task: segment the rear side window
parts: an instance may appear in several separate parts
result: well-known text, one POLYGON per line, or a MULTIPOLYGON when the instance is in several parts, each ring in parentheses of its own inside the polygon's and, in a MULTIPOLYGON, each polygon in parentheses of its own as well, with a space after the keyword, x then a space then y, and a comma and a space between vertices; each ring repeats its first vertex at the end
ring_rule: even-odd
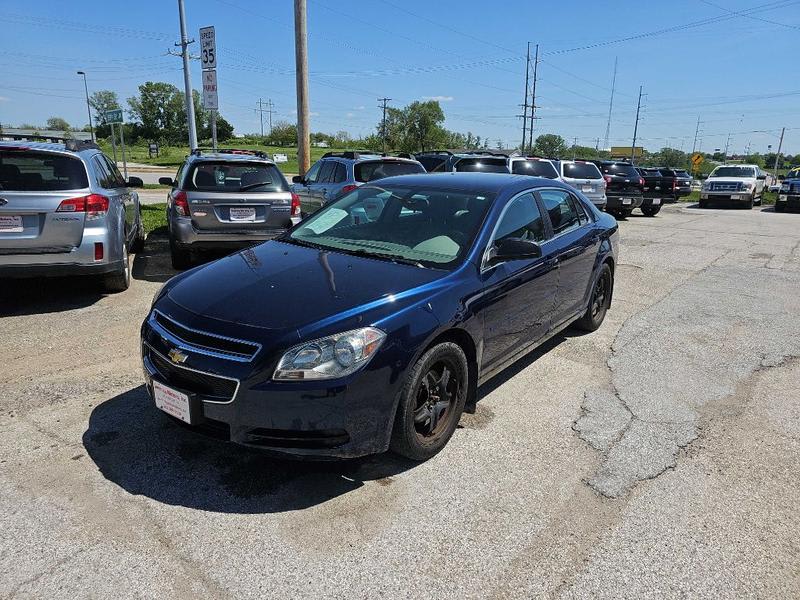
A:
POLYGON ((506 159, 502 158, 497 158, 477 157, 475 158, 464 158, 459 160, 455 166, 455 170, 461 172, 483 172, 510 173, 506 163, 506 159))
POLYGON ((580 219, 572 198, 568 192, 561 190, 542 190, 539 193, 547 211, 553 228, 554 235, 558 235, 566 232, 579 226, 580 219))
POLYGON ((424 173, 425 169, 413 162, 389 161, 371 161, 358 163, 354 166, 355 180, 361 182, 368 182, 387 177, 410 174, 420 173, 424 173))
POLYGON ((679 177, 690 177, 687 171, 683 170, 675 170, 675 174, 679 177))
POLYGON ((274 165, 254 162, 203 161, 195 164, 189 173, 186 186, 187 190, 215 192, 273 192, 288 191, 288 185, 279 170, 274 165))
POLYGON ((593 163, 563 163, 563 176, 567 178, 580 179, 602 179, 602 176, 598 168, 593 163))
POLYGON ((538 242, 545 241, 546 236, 543 219, 533 194, 527 193, 511 201, 498 226, 495 236, 495 241, 506 239, 520 239, 538 242))
POLYGON ((418 156, 417 159, 423 166, 427 172, 442 171, 444 167, 446 160, 444 157, 438 156, 418 156))
POLYGON ((554 179, 559 176, 554 166, 549 161, 541 160, 517 160, 512 162, 512 173, 554 179))
POLYGON ((86 170, 81 160, 70 156, 44 152, 7 150, 0 148, 0 190, 29 191, 53 191, 79 189, 88 187, 88 180, 86 170))

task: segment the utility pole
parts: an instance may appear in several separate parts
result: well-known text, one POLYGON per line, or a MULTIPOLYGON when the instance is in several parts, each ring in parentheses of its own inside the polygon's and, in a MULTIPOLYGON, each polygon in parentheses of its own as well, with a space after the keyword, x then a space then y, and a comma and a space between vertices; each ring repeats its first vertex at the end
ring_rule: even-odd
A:
POLYGON ((701 124, 700 117, 699 115, 698 115, 696 127, 692 149, 692 155, 696 152, 697 142, 699 132, 699 128, 701 124))
POLYGON ((578 138, 576 136, 573 141, 573 159, 571 160, 575 161, 576 159, 576 151, 578 138))
POLYGON ((605 134, 604 143, 604 149, 609 148, 610 129, 612 116, 613 104, 617 71, 618 57, 615 57, 614 68, 612 80, 611 96, 610 99, 607 123, 605 134))
POLYGON ((520 148, 521 154, 525 155, 525 146, 527 138, 527 119, 528 97, 529 83, 530 61, 530 41, 527 44, 526 64, 525 87, 524 100, 522 105, 523 109, 522 121, 523 125, 522 130, 522 143, 520 148))
POLYGON ((640 85, 639 95, 638 98, 636 116, 635 125, 631 149, 631 164, 635 164, 635 147, 638 130, 638 125, 641 105, 642 93, 642 86, 640 85))
POLYGON ((298 147, 298 165, 301 177, 310 168, 309 117, 307 39, 307 5, 306 0, 294 0, 295 42, 297 111, 298 121, 297 125, 298 147))
POLYGON ((87 113, 88 113, 90 129, 92 142, 95 142, 95 138, 93 125, 90 104, 86 74, 84 71, 77 71, 77 75, 82 75, 83 77, 85 88, 85 94, 87 106, 87 113))
POLYGON ((533 135, 534 125, 536 118, 535 114, 536 106, 536 92, 539 57, 539 44, 536 44, 535 49, 534 67, 531 100, 530 124, 529 131, 529 147, 533 150, 533 135))
POLYGON ((272 115, 274 111, 274 104, 271 99, 268 99, 268 118, 269 132, 271 135, 272 131, 272 115))
POLYGON ((783 127, 780 138, 778 149, 775 160, 773 177, 777 178, 777 173, 780 155, 781 153, 783 140, 785 131, 785 127, 783 127))
POLYGON ((384 98, 380 98, 377 100, 383 104, 378 108, 382 108, 382 124, 381 128, 382 142, 382 152, 386 154, 386 117, 387 103, 393 99, 385 97, 384 98))
POLYGON ((728 161, 727 160, 729 147, 731 135, 733 134, 729 133, 727 137, 724 153, 723 158, 723 163, 728 161))
POLYGON ((190 151, 197 148, 198 144, 196 126, 193 97, 190 78, 189 57, 188 46, 195 40, 189 40, 187 34, 185 18, 184 0, 178 0, 181 41, 174 45, 181 48, 180 56, 182 57, 184 81, 185 102, 189 139, 189 147, 190 151))

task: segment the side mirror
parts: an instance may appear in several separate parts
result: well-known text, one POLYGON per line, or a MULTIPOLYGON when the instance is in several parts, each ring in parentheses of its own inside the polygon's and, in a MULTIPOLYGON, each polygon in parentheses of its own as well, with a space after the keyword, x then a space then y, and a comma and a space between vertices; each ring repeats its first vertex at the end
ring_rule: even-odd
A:
POLYGON ((779 181, 784 181, 785 179, 785 175, 781 174, 777 176, 779 181))
POLYGON ((128 178, 127 187, 138 188, 142 188, 144 185, 143 180, 138 177, 132 176, 128 178))
POLYGON ((759 180, 766 180, 766 175, 760 175, 756 178, 759 180))
POLYGON ((292 182, 294 183, 301 184, 305 183, 304 179, 303 177, 299 175, 296 175, 292 177, 292 182))
POLYGON ((539 244, 532 241, 513 238, 509 238, 498 241, 490 250, 486 266, 493 266, 500 263, 515 260, 520 260, 537 258, 542 256, 542 251, 539 244))
POLYGON ((175 184, 174 180, 170 177, 160 177, 157 182, 161 185, 170 186, 174 186, 175 184))

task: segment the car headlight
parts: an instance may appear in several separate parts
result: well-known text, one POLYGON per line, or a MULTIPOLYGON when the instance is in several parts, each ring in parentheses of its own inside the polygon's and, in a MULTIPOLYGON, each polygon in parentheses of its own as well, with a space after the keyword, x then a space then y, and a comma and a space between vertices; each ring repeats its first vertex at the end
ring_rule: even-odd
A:
POLYGON ((701 187, 701 190, 704 191, 708 191, 710 188, 710 183, 706 182, 704 182, 701 187))
POLYGON ((745 182, 741 183, 741 191, 749 191, 753 188, 753 184, 751 183, 743 183, 745 182))
POLYGON ((387 334, 376 328, 368 327, 342 333, 300 344, 288 350, 281 358, 273 376, 274 380, 314 380, 339 378, 351 374, 368 362, 381 346, 387 334))
POLYGON ((789 184, 782 184, 780 188, 780 191, 784 192, 788 192, 790 189, 790 188, 789 184))

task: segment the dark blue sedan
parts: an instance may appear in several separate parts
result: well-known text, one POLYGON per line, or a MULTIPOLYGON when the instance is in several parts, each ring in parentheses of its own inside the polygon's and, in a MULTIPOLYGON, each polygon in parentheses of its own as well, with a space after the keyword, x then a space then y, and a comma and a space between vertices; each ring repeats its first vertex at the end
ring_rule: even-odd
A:
POLYGON ((617 222, 573 189, 556 181, 525 176, 477 173, 397 176, 365 185, 330 204, 277 239, 176 276, 160 290, 142 327, 142 354, 148 389, 157 407, 191 427, 248 446, 304 456, 351 457, 391 450, 420 461, 435 455, 450 439, 464 410, 475 406, 477 386, 570 324, 591 331, 599 327, 611 302, 618 243, 617 222))

